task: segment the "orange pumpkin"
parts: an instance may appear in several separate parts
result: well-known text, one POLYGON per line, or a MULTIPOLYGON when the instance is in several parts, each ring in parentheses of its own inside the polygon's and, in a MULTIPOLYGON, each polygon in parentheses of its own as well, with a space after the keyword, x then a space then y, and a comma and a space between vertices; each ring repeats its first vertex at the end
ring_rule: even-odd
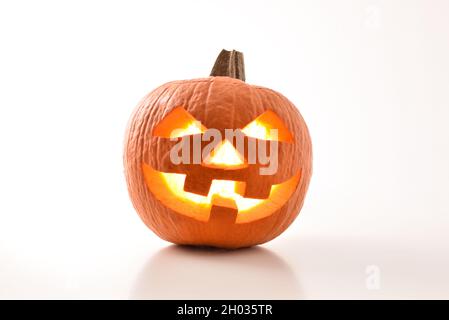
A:
POLYGON ((305 122, 295 106, 285 97, 270 89, 246 84, 243 65, 243 56, 240 52, 223 50, 217 60, 209 78, 169 82, 152 91, 139 103, 130 120, 125 140, 124 164, 129 193, 134 206, 144 223, 162 239, 179 244, 212 246, 226 248, 246 247, 267 242, 282 233, 293 221, 300 212, 309 183, 312 169, 312 153, 310 136, 305 122), (192 141, 199 141, 204 156, 207 140, 205 136, 210 128, 226 137, 226 129, 234 129, 243 139, 243 149, 237 149, 237 139, 223 139, 202 158, 192 152, 186 156, 187 160, 181 163, 172 160, 174 147, 182 145, 195 148, 192 141), (270 174, 262 174, 261 169, 268 166, 267 162, 250 162, 250 146, 258 146, 262 141, 271 143, 265 152, 270 155, 276 151, 277 157, 277 170, 270 174))

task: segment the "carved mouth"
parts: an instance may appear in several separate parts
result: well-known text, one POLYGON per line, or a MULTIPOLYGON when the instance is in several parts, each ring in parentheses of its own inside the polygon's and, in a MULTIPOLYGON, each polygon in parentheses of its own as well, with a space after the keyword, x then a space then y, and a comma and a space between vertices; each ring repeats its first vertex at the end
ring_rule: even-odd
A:
POLYGON ((143 172, 147 186, 153 195, 165 206, 183 215, 205 222, 209 221, 213 211, 212 209, 218 207, 227 209, 235 212, 235 223, 245 223, 268 217, 283 206, 288 201, 295 190, 300 178, 300 171, 285 182, 272 185, 269 195, 266 199, 257 199, 244 197, 240 191, 245 188, 246 183, 232 180, 213 179, 207 195, 202 195, 190 192, 184 190, 185 186, 186 174, 172 173, 167 173, 156 170, 143 162, 143 172))

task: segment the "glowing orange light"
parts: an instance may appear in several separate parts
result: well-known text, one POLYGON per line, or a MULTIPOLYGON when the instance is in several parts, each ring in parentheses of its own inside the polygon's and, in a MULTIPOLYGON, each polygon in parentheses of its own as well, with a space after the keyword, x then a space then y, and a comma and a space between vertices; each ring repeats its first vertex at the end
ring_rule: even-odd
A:
POLYGON ((247 136, 259 139, 266 140, 284 141, 289 142, 293 141, 293 137, 291 133, 280 118, 276 114, 270 110, 268 110, 262 114, 243 128, 242 131, 247 136), (271 130, 275 130, 277 136, 273 134, 271 130))
POLYGON ((266 140, 277 140, 277 137, 273 137, 271 134, 270 130, 262 123, 256 120, 255 120, 245 127, 242 131, 247 136, 259 139, 266 140))
POLYGON ((213 197, 216 196, 227 199, 232 199, 235 203, 236 208, 241 212, 257 206, 265 200, 261 199, 257 199, 245 198, 236 192, 236 181, 222 180, 213 180, 209 192, 207 196, 200 195, 184 191, 183 189, 186 176, 184 174, 166 173, 161 173, 167 188, 175 195, 180 198, 186 199, 199 205, 204 205, 208 207, 212 204, 214 204, 213 197))
POLYGON ((210 167, 231 168, 235 169, 237 167, 241 167, 245 165, 244 159, 243 158, 234 147, 228 140, 224 140, 220 145, 207 156, 204 160, 205 165, 210 167))
POLYGON ((170 138, 175 138, 190 135, 198 134, 203 133, 205 132, 202 127, 200 123, 196 121, 193 121, 186 124, 185 123, 185 127, 172 130, 170 133, 170 138))
POLYGON ((236 191, 237 184, 242 183, 228 180, 213 180, 208 195, 204 196, 184 191, 185 174, 170 173, 166 173, 155 170, 146 164, 142 164, 145 178, 147 185, 156 198, 165 205, 173 210, 201 221, 208 221, 210 212, 212 205, 218 205, 237 209, 238 213, 236 223, 244 223, 263 218, 272 214, 286 203, 291 196, 295 189, 300 177, 300 172, 283 183, 272 185, 270 194, 267 199, 258 199, 246 198, 236 191))
POLYGON ((174 109, 167 115, 164 118, 153 130, 153 135, 155 136, 167 138, 174 138, 181 137, 187 135, 203 133, 206 131, 206 128, 189 113, 182 107, 178 107, 174 109))

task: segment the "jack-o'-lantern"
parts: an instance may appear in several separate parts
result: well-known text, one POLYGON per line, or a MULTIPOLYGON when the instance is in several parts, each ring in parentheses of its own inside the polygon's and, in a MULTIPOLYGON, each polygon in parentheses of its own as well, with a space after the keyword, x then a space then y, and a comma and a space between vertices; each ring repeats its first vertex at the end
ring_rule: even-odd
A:
POLYGON ((222 50, 208 78, 169 82, 152 91, 139 103, 130 120, 125 140, 124 164, 129 193, 134 206, 144 223, 160 237, 175 244, 199 245, 232 248, 246 247, 267 242, 280 234, 293 222, 302 207, 312 172, 312 153, 310 136, 305 122, 297 109, 287 98, 273 90, 245 83, 243 56, 240 52, 222 50))

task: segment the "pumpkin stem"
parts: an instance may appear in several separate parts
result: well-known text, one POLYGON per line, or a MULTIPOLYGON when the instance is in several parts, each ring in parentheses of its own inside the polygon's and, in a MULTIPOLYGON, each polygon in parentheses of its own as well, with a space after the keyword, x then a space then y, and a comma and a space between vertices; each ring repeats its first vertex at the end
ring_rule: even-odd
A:
POLYGON ((216 60, 211 72, 210 76, 225 76, 235 78, 240 80, 245 81, 245 75, 244 64, 243 53, 235 50, 229 51, 223 49, 220 53, 216 60))

